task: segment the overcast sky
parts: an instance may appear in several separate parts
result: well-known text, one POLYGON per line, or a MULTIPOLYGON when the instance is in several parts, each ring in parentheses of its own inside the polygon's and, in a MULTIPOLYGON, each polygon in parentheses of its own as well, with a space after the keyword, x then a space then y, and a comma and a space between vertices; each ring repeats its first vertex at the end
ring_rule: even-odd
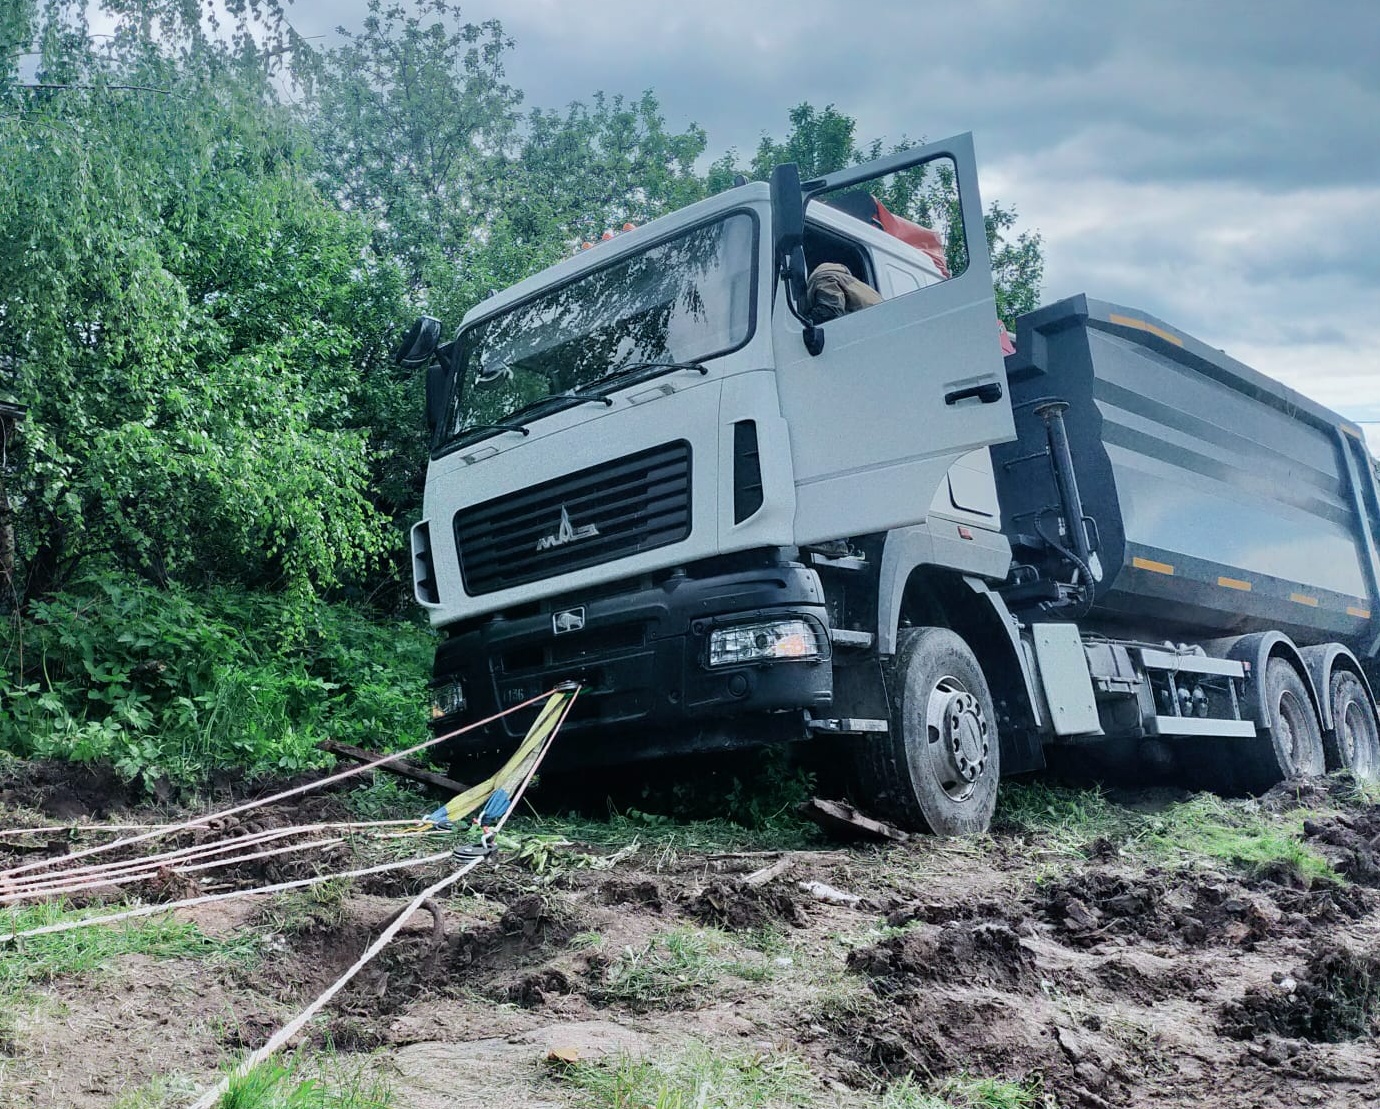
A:
MULTIPOLYGON (((671 127, 705 126, 714 154, 732 146, 749 155, 762 133, 785 134, 788 108, 804 99, 855 115, 861 139, 940 138, 961 131, 975 132, 984 196, 1017 208, 1022 226, 1042 232, 1046 254, 1045 302, 1081 292, 1139 307, 1358 419, 1380 420, 1380 0, 1101 0, 924 2, 920 0, 474 0, 463 9, 466 20, 500 19, 516 42, 507 73, 533 106, 560 107, 600 89, 633 95, 654 88, 671 127)), ((358 22, 364 0, 295 0, 289 16, 304 35, 358 22)))

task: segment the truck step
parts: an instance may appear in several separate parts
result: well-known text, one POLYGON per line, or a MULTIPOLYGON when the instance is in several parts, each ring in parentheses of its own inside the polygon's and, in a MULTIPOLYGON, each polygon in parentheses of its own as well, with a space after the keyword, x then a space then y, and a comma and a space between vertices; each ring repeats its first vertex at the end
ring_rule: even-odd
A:
POLYGON ((833 554, 814 551, 810 553, 811 563, 817 567, 854 572, 861 572, 868 570, 868 564, 865 558, 852 555, 833 554))
POLYGON ((852 649, 867 649, 872 647, 875 641, 875 637, 872 633, 852 630, 831 628, 829 633, 831 642, 837 647, 852 649))
POLYGON ((806 726, 813 733, 836 735, 859 735, 886 734, 889 730, 889 721, 885 719, 867 718, 843 718, 821 719, 809 718, 806 726))

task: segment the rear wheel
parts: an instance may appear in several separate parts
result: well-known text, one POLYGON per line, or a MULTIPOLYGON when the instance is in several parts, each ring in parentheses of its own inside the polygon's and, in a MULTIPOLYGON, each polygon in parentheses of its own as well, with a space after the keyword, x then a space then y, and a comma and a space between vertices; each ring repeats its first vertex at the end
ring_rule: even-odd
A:
POLYGON ((1357 779, 1374 780, 1380 776, 1380 730, 1374 706, 1364 684, 1351 670, 1339 669, 1333 672, 1329 680, 1329 691, 1334 727, 1323 739, 1328 767, 1349 770, 1357 779))
POLYGON ((1258 736, 1250 745, 1245 760, 1249 789, 1261 792, 1289 777, 1321 775, 1326 770, 1320 723, 1307 687, 1299 673, 1284 658, 1272 658, 1267 661, 1265 677, 1265 706, 1268 716, 1268 734, 1258 736))
POLYGON ((945 628, 902 629, 891 693, 891 730, 887 736, 873 739, 858 749, 859 802, 908 827, 945 835, 975 834, 987 830, 995 807, 1000 757, 993 704, 987 682, 971 649, 959 636, 945 628))

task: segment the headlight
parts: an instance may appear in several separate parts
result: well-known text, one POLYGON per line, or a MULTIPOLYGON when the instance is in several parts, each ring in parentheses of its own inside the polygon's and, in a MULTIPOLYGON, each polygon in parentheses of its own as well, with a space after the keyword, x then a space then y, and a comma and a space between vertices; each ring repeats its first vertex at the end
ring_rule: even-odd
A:
POLYGON ((459 681, 453 681, 431 689, 431 715, 433 719, 460 713, 466 708, 466 700, 463 687, 459 681))
POLYGON ((798 618, 776 620, 722 627, 712 631, 709 643, 709 666, 714 667, 764 661, 820 659, 826 655, 821 633, 812 622, 798 618))

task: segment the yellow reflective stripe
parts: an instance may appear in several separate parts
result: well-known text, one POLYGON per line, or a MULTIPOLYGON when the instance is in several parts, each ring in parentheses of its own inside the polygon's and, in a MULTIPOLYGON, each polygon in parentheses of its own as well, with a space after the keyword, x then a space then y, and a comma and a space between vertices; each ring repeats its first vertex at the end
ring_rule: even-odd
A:
POLYGON ((1136 556, 1132 560, 1132 565, 1136 568, 1167 575, 1173 575, 1175 571, 1174 565, 1136 556))
POLYGON ((1365 619, 1369 618, 1371 614, 1370 609, 1354 606, 1347 606, 1346 611, 1348 615, 1365 619))
POLYGON ((1133 328, 1153 334, 1177 346, 1183 347, 1183 339, 1159 326, 1137 318, 1125 316, 1113 313, 1109 315, 1108 319, 1110 323, 1133 328))
POLYGON ((1251 582, 1224 576, 1219 576, 1217 580, 1219 586, 1240 591, 1251 591, 1253 587, 1251 582))
POLYGON ((1290 601, 1312 607, 1318 607, 1319 601, 1317 597, 1294 592, 1290 593, 1290 601))

